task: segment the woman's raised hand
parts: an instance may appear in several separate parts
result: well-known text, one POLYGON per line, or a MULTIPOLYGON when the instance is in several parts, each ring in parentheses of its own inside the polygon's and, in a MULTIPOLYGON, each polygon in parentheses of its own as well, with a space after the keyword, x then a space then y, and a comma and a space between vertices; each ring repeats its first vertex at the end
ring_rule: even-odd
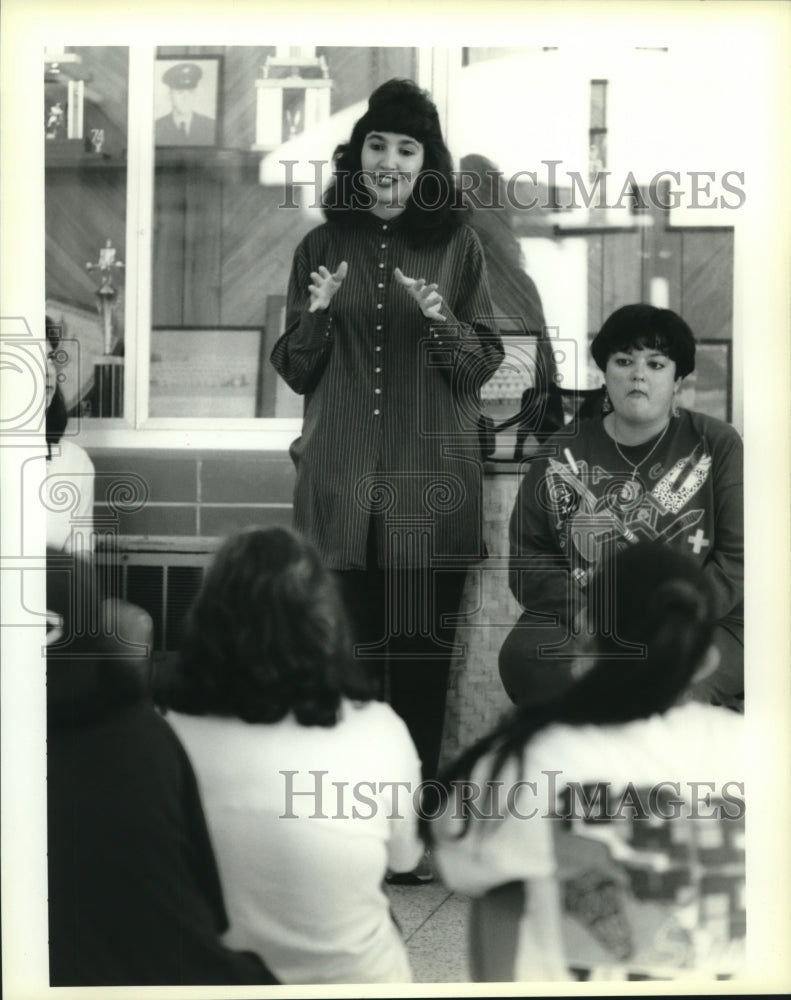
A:
POLYGON ((320 309, 326 309, 334 295, 340 287, 348 271, 348 263, 344 260, 333 274, 324 265, 320 266, 316 272, 311 272, 312 283, 308 286, 310 295, 309 312, 314 312, 320 309))
POLYGON ((417 279, 406 277, 397 266, 394 270, 394 275, 398 282, 404 286, 417 303, 426 318, 443 321, 447 318, 441 313, 441 308, 443 299, 437 290, 437 284, 427 284, 423 278, 417 279))

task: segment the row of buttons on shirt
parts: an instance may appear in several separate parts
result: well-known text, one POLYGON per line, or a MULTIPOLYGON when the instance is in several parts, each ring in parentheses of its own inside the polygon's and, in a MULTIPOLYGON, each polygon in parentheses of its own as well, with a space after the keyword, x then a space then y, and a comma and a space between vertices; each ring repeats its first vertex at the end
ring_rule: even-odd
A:
MULTIPOLYGON (((375 395, 381 396, 382 390, 380 386, 376 386, 374 390, 375 395)), ((383 259, 378 262, 378 268, 383 271, 385 267, 385 263, 383 259)), ((377 310, 382 310, 384 305, 383 301, 379 300, 376 304, 377 310)), ((375 329, 378 334, 381 334, 383 327, 381 323, 376 325, 375 329)), ((380 281, 377 285, 380 294, 385 286, 384 282, 380 281)), ((381 344, 377 343, 375 346, 375 351, 380 354, 382 350, 381 344)), ((388 248, 385 240, 380 245, 380 250, 384 251, 388 248)), ((388 228, 388 224, 382 224, 381 229, 383 234, 387 232, 388 228)), ((381 411, 377 406, 372 413, 376 416, 380 416, 381 411)), ((380 375, 382 370, 379 364, 375 369, 375 374, 380 375)))

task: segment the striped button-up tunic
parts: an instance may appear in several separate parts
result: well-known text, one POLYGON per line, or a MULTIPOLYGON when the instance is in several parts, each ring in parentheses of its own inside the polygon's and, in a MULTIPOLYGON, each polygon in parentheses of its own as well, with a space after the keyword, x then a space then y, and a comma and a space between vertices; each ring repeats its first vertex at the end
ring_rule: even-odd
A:
POLYGON ((431 566, 436 556, 454 557, 460 566, 485 555, 481 535, 482 473, 477 434, 481 385, 493 374, 503 358, 502 342, 493 328, 485 265, 479 240, 471 228, 463 224, 445 244, 413 248, 407 242, 400 219, 385 222, 367 212, 353 224, 325 223, 307 234, 296 250, 289 284, 286 329, 272 351, 272 364, 292 389, 307 396, 301 436, 290 447, 296 470, 294 527, 313 540, 330 569, 365 569, 367 541, 373 518, 380 567, 431 566), (345 259, 349 271, 327 310, 308 313, 310 274, 324 264, 333 273, 345 259), (437 283, 445 321, 428 320, 392 272, 397 266, 409 277, 437 283))

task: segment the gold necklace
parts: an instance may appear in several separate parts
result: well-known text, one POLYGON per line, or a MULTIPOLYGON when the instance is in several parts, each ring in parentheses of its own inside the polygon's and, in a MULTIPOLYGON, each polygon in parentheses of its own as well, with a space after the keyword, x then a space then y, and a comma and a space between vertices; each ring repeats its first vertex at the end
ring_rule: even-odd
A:
MULTIPOLYGON (((636 464, 627 459, 620 447, 617 438, 617 414, 613 410, 613 442, 618 453, 621 458, 627 465, 632 467, 632 473, 629 481, 630 485, 634 484, 638 469, 646 462, 658 447, 665 435, 670 425, 671 419, 669 418, 661 433, 647 454, 636 464)), ((621 490, 622 498, 628 499, 630 491, 625 483, 621 490)))

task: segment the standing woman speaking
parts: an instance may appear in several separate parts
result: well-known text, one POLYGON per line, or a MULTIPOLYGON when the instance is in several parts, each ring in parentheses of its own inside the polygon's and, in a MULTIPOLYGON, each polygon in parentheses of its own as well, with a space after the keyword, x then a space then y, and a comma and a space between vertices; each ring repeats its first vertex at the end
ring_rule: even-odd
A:
POLYGON ((482 470, 477 431, 481 388, 504 358, 502 344, 492 325, 489 291, 481 246, 456 199, 451 158, 443 139, 436 106, 412 81, 392 80, 377 88, 348 142, 335 150, 333 179, 323 197, 326 222, 309 232, 296 249, 289 284, 286 329, 272 351, 272 364, 292 389, 306 396, 302 434, 290 447, 296 468, 295 527, 314 542, 328 567, 337 573, 356 634, 358 657, 408 726, 422 761, 424 779, 435 778, 438 765, 454 628, 468 566, 485 555, 482 539, 482 470))

